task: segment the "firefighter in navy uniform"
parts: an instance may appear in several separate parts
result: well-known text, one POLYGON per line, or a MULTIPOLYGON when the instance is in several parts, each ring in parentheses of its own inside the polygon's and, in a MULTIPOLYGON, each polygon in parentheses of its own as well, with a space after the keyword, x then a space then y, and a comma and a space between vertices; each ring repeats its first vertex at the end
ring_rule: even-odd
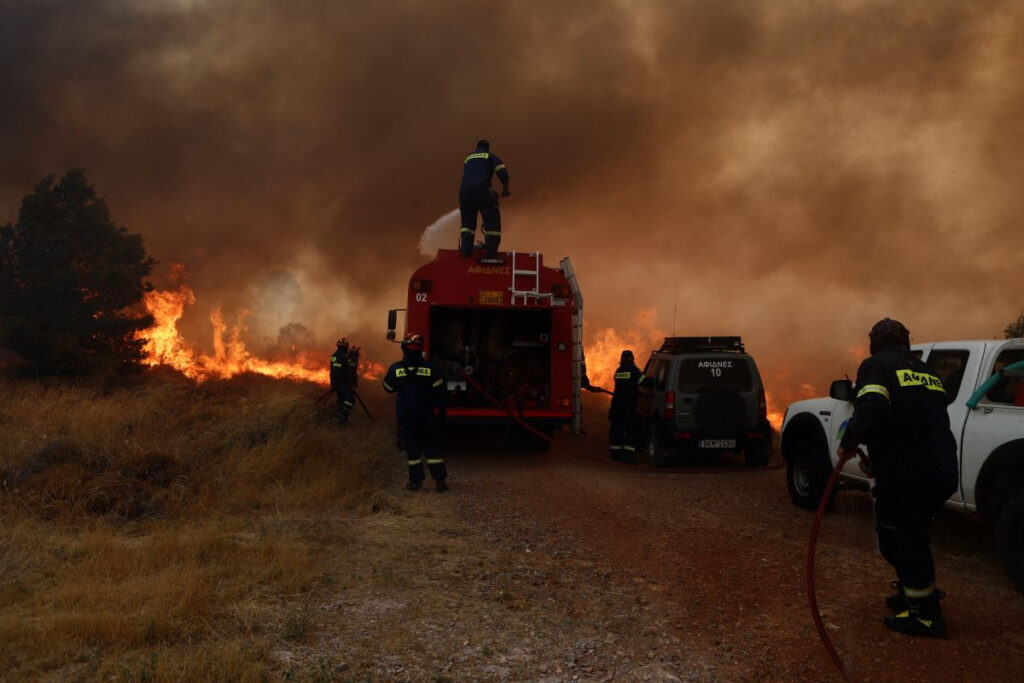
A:
POLYGON ((423 339, 421 335, 410 332, 402 342, 403 359, 391 365, 383 381, 384 389, 389 393, 397 393, 396 408, 399 434, 405 446, 409 475, 407 489, 413 491, 421 489, 424 479, 423 462, 424 456, 438 492, 447 491, 447 470, 440 452, 440 432, 439 421, 443 419, 447 390, 445 381, 438 373, 431 362, 423 358, 423 339))
MULTIPOLYGON (((335 418, 340 424, 347 424, 355 400, 354 385, 356 375, 355 368, 352 362, 351 351, 348 341, 344 338, 338 340, 336 351, 330 356, 330 382, 331 388, 336 393, 337 403, 335 418)), ((358 349, 355 358, 358 363, 358 349)))
POLYGON ((501 236, 500 214, 497 201, 497 194, 491 190, 492 177, 496 174, 502 185, 501 197, 509 196, 509 175, 505 164, 494 154, 489 151, 489 142, 481 139, 477 144, 476 150, 464 159, 464 170, 459 193, 459 202, 461 218, 460 243, 460 251, 463 258, 468 258, 472 252, 478 213, 482 216, 482 229, 487 256, 496 256, 501 236))
POLYGON ((639 431, 636 409, 639 387, 647 382, 642 371, 636 366, 632 351, 625 350, 621 353, 619 366, 614 374, 614 389, 609 412, 610 429, 609 436, 610 457, 615 461, 636 464, 635 454, 639 431))
POLYGON ((881 554, 894 568, 899 579, 892 584, 896 592, 885 600, 892 613, 883 620, 889 629, 908 635, 946 637, 946 628, 939 602, 945 594, 935 588, 935 567, 929 544, 929 529, 932 517, 958 486, 957 446, 950 427, 944 386, 931 368, 909 352, 909 332, 900 322, 886 318, 875 325, 869 333, 871 355, 858 368, 854 414, 847 425, 837 452, 842 457, 853 452, 861 444, 867 445, 869 457, 861 465, 875 480, 876 531, 881 554))

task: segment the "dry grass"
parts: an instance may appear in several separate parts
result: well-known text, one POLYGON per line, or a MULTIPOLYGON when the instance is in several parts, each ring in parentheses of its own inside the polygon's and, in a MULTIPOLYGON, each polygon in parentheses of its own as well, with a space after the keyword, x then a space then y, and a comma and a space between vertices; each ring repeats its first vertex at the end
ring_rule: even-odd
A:
POLYGON ((316 625, 310 604, 334 582, 352 536, 345 522, 394 504, 382 490, 396 463, 388 424, 359 421, 342 431, 328 419, 329 409, 315 406, 316 387, 252 378, 195 386, 176 377, 154 377, 119 391, 6 382, 0 389, 0 627, 0 680, 116 678, 120 679, 259 680, 274 669, 270 652, 281 643, 302 641, 316 625))

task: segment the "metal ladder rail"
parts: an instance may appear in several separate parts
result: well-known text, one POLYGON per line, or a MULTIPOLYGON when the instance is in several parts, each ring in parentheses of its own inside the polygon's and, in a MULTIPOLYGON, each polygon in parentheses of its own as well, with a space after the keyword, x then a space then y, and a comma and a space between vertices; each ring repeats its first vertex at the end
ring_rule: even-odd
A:
POLYGON ((539 291, 540 285, 540 257, 539 252, 532 252, 528 254, 534 259, 532 270, 528 269, 521 269, 517 267, 517 253, 514 249, 511 253, 512 257, 511 282, 510 290, 512 294, 511 298, 511 302, 514 306, 518 297, 523 297, 523 305, 528 305, 530 296, 536 299, 545 298, 552 298, 552 293, 542 293, 539 291), (521 290, 517 289, 517 277, 525 277, 530 276, 534 276, 534 288, 531 290, 521 290))
POLYGON ((569 283, 572 294, 576 302, 576 307, 572 317, 572 405, 573 413, 572 430, 574 434, 580 434, 582 430, 582 401, 581 397, 582 381, 583 348, 582 337, 584 302, 570 258, 566 257, 560 261, 561 269, 569 283))

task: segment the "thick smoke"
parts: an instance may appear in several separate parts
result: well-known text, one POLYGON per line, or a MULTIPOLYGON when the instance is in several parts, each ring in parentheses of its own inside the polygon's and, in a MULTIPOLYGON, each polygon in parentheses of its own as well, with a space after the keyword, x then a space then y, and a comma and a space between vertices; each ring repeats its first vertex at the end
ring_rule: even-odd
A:
POLYGON ((198 299, 192 325, 202 330, 206 308, 249 309, 252 333, 274 344, 281 328, 295 322, 326 347, 342 333, 389 354, 381 339, 386 308, 403 305, 407 276, 419 261, 422 229, 454 206, 462 158, 485 136, 510 168, 513 194, 503 205, 504 246, 572 257, 586 295, 588 336, 608 327, 630 327, 641 311, 655 311, 653 328, 687 334, 743 334, 769 382, 787 391, 852 371, 870 325, 883 315, 903 319, 917 340, 997 335, 1019 311, 1024 208, 1024 82, 1016 74, 1024 60, 1024 5, 993 2, 705 2, 693 0, 498 3, 191 0, 8 0, 0 5, 0 150, 0 221, 15 220, 20 199, 43 175, 83 166, 121 224, 144 235, 148 251, 161 262, 184 261, 198 299))

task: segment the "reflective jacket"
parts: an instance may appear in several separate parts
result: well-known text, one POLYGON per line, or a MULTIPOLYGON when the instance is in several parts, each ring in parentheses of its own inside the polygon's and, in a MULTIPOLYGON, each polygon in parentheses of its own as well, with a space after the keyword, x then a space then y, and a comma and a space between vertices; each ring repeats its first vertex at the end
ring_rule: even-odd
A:
POLYGON ((350 359, 348 350, 338 349, 330 358, 330 384, 332 388, 336 390, 340 388, 349 388, 353 387, 354 369, 350 363, 350 359))
POLYGON ((492 176, 496 173, 500 181, 506 182, 510 179, 506 166, 495 154, 478 148, 475 152, 467 156, 464 162, 464 171, 461 183, 460 190, 484 188, 490 188, 492 176))
POLYGON ((390 366, 383 381, 383 387, 389 393, 397 393, 396 412, 399 422, 420 421, 433 418, 434 407, 443 408, 447 393, 446 382, 438 373, 431 362, 423 359, 417 355, 406 354, 403 359, 390 366))
POLYGON ((647 382, 644 373, 633 363, 619 365, 614 376, 614 391, 611 401, 610 412, 614 413, 635 411, 639 387, 647 382))
POLYGON ((918 481, 938 477, 956 479, 958 470, 956 441, 950 429, 945 389, 932 368, 905 349, 890 347, 881 350, 861 363, 857 373, 855 411, 847 424, 840 444, 846 451, 853 451, 860 443, 867 446, 877 484, 918 481))

